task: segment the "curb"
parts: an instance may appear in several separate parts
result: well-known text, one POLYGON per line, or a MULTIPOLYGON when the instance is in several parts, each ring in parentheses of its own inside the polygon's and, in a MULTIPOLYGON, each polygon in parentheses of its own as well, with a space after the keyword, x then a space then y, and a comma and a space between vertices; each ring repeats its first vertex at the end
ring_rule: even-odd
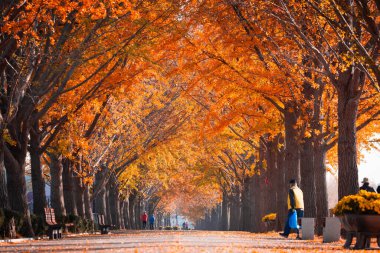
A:
POLYGON ((15 239, 8 239, 0 240, 0 243, 17 243, 22 242, 36 240, 33 238, 19 238, 15 239))

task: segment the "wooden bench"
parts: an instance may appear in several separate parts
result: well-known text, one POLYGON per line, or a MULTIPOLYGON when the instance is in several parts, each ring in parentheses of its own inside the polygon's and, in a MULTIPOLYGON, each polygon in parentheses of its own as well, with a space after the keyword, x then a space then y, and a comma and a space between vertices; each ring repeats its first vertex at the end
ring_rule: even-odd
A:
POLYGON ((44 208, 45 214, 45 223, 47 224, 48 228, 48 233, 49 239, 58 239, 62 238, 62 225, 61 225, 56 222, 54 209, 50 208, 44 208))
POLYGON ((53 208, 44 208, 45 214, 45 222, 48 226, 48 233, 49 239, 61 239, 62 237, 62 230, 63 228, 67 229, 69 227, 73 227, 74 225, 74 223, 65 223, 59 224, 56 220, 55 213, 53 208))
POLYGON ((108 234, 109 232, 109 228, 110 230, 111 225, 106 224, 104 215, 100 214, 97 214, 97 218, 98 224, 101 234, 108 234))

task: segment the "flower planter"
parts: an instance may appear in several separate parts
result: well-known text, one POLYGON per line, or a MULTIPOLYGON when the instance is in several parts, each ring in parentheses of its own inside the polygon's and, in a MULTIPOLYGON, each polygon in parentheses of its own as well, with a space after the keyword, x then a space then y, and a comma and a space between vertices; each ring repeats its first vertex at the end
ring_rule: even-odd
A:
MULTIPOLYGON (((349 248, 351 244, 353 236, 357 236, 357 241, 355 247, 357 249, 363 249, 369 246, 369 242, 370 238, 375 237, 380 237, 380 215, 353 214, 346 214, 340 217, 339 217, 342 225, 347 234, 346 242, 344 246, 345 248, 349 248)), ((380 243, 378 239, 378 244, 380 243)))

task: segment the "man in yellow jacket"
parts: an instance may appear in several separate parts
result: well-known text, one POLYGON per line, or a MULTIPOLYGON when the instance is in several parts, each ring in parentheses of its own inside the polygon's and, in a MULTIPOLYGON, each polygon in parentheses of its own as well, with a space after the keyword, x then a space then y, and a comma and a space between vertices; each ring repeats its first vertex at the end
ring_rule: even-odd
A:
MULTIPOLYGON (((297 186, 297 183, 295 179, 293 179, 289 181, 290 187, 288 195, 288 217, 285 224, 284 232, 279 234, 282 236, 286 238, 287 238, 291 231, 291 229, 289 225, 289 217, 294 213, 292 212, 297 212, 297 218, 299 218, 303 217, 304 213, 304 206, 303 193, 301 189, 297 186)), ((299 230, 298 228, 296 229, 297 235, 297 239, 300 239, 299 234, 299 230)))

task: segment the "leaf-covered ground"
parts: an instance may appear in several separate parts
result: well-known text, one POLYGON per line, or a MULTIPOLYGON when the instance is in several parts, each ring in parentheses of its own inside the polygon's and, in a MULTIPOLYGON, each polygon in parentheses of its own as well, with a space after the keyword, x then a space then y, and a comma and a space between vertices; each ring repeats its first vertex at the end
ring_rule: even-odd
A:
POLYGON ((47 240, 40 240, 17 243, 0 243, 0 252, 52 252, 56 253, 61 252, 154 252, 293 252, 353 252, 342 248, 343 240, 336 243, 331 243, 323 244, 321 238, 317 238, 312 241, 305 241, 295 240, 294 237, 287 239, 281 238, 276 233, 262 234, 254 234, 246 232, 228 232, 206 231, 123 231, 107 235, 78 235, 66 236, 64 239, 51 241, 47 240))

